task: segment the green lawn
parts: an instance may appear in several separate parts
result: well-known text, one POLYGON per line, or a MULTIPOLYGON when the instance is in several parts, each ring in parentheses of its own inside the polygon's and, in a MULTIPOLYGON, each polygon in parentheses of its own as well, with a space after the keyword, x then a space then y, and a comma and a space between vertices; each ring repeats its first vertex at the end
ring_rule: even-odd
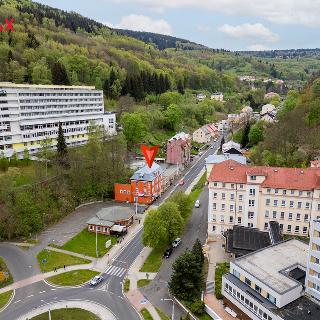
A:
POLYGON ((145 261, 143 265, 140 270, 140 272, 158 272, 159 269, 162 263, 162 259, 164 250, 164 248, 158 249, 159 248, 154 248, 149 255, 145 261))
POLYGON ((143 287, 147 285, 151 282, 151 280, 145 279, 141 279, 137 281, 137 287, 139 288, 143 287))
POLYGON ((4 259, 1 256, 0 259, 0 272, 4 272, 5 274, 5 279, 0 279, 0 288, 2 288, 9 285, 13 283, 13 279, 11 274, 6 264, 4 259))
POLYGON ((82 264, 87 264, 91 262, 90 260, 85 259, 76 257, 62 253, 57 252, 44 249, 37 256, 38 262, 40 266, 41 271, 44 272, 53 271, 55 267, 57 268, 61 268, 65 265, 68 266, 82 264), (46 263, 42 263, 43 259, 46 259, 46 263))
MULTIPOLYGON (((72 238, 60 248, 69 251, 93 257, 96 257, 96 233, 90 232, 86 229, 82 230, 82 231, 72 238)), ((98 253, 99 257, 104 256, 111 248, 117 241, 117 238, 113 236, 109 236, 98 234, 98 253), (111 240, 111 245, 107 250, 105 246, 107 240, 111 240)))
POLYGON ((156 310, 159 315, 161 320, 170 320, 170 318, 158 308, 156 306, 156 310))
POLYGON ((68 272, 64 273, 51 277, 47 279, 50 283, 61 286, 73 286, 80 285, 88 281, 94 277, 95 276, 99 274, 100 273, 95 271, 89 270, 75 270, 68 272))
POLYGON ((124 280, 123 288, 124 292, 128 292, 130 289, 130 278, 129 280, 128 278, 124 280))
POLYGON ((147 309, 143 308, 141 311, 141 313, 144 319, 147 320, 153 320, 152 316, 151 315, 147 309))
MULTIPOLYGON (((101 320, 97 316, 88 311, 81 309, 58 309, 60 310, 55 310, 51 311, 51 319, 54 320, 101 320)), ((47 312, 30 319, 33 320, 47 320, 48 318, 48 312, 47 312)))
POLYGON ((199 316, 200 315, 197 316, 199 320, 212 320, 212 316, 211 318, 207 313, 205 313, 203 314, 199 316))
POLYGON ((7 304, 11 297, 13 293, 12 289, 11 291, 8 291, 4 293, 0 294, 0 310, 7 304))

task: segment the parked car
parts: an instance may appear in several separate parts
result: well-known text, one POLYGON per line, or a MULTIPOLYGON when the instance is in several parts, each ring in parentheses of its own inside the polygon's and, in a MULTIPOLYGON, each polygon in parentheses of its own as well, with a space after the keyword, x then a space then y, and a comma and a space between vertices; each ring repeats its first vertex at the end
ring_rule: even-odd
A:
POLYGON ((200 201, 198 200, 196 200, 195 205, 196 208, 199 208, 200 206, 200 201))
POLYGON ((211 144, 210 149, 213 149, 215 147, 212 145, 211 144))
POLYGON ((179 185, 184 185, 185 181, 184 183, 184 179, 182 179, 179 181, 179 185))
POLYGON ((172 244, 172 247, 175 248, 179 246, 181 242, 181 240, 182 239, 178 238, 174 240, 172 244))
POLYGON ((104 278, 101 276, 95 276, 90 282, 90 286, 95 286, 102 282, 104 278))
POLYGON ((214 142, 217 142, 217 139, 214 139, 214 142))
POLYGON ((204 155, 203 154, 203 152, 201 151, 197 154, 200 156, 204 155))
POLYGON ((169 248, 168 247, 164 253, 163 257, 165 258, 169 258, 171 255, 173 251, 173 249, 174 248, 170 247, 169 248))

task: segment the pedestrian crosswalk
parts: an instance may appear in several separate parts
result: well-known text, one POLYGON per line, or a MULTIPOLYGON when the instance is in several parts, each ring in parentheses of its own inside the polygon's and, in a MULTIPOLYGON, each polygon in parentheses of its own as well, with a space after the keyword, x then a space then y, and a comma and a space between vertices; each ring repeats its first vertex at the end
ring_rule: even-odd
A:
POLYGON ((121 277, 125 274, 126 270, 126 269, 121 267, 110 265, 105 271, 106 274, 113 275, 119 277, 121 277))
POLYGON ((214 292, 214 288, 215 286, 214 282, 207 282, 206 291, 207 294, 212 293, 214 292))

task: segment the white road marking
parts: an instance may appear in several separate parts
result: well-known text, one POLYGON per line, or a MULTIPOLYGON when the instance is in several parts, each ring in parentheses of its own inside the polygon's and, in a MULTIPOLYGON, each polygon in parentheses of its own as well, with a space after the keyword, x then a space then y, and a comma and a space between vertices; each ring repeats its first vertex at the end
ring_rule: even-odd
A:
POLYGON ((15 304, 21 301, 22 300, 18 300, 13 303, 15 304))
POLYGON ((28 296, 25 298, 30 298, 34 296, 33 294, 28 296))

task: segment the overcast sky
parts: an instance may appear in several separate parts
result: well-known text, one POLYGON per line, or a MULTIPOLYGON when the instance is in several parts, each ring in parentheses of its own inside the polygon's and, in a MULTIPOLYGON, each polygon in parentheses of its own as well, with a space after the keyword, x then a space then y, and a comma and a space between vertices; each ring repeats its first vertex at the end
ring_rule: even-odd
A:
POLYGON ((291 48, 315 48, 320 47, 320 0, 85 0, 36 0, 39 2, 68 11, 72 10, 112 27, 143 31, 148 31, 176 36, 206 45, 212 48, 222 48, 232 50, 290 49, 291 48))

